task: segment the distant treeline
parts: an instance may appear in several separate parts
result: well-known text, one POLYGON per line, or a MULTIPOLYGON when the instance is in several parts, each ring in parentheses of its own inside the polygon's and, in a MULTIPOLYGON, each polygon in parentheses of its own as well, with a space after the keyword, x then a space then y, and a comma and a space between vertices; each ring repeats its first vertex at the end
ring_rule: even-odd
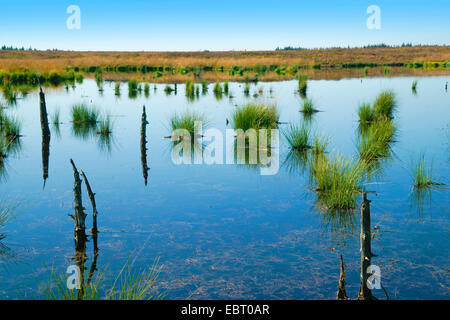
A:
MULTIPOLYGON (((1 48, 1 50, 5 50, 22 51, 39 51, 35 48, 32 48, 31 46, 27 49, 24 48, 26 47, 16 47, 3 45, 1 48)), ((59 50, 55 48, 53 49, 48 49, 45 51, 59 51, 59 50)))
MULTIPOLYGON (((436 46, 440 46, 438 45, 424 45, 420 44, 414 45, 411 43, 403 43, 400 45, 390 45, 383 43, 379 43, 381 44, 370 44, 360 47, 357 46, 353 47, 348 46, 346 47, 339 47, 321 48, 324 49, 348 49, 369 48, 391 48, 410 47, 415 47, 436 46)), ((278 47, 274 50, 278 51, 297 50, 307 50, 310 48, 299 47, 287 46, 282 48, 278 47)))

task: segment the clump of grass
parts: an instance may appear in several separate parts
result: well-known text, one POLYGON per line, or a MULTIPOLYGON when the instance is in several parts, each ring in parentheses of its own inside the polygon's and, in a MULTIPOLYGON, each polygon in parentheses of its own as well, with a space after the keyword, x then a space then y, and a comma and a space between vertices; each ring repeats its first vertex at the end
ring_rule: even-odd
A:
POLYGON ((361 103, 358 109, 358 115, 361 123, 371 123, 375 118, 374 111, 369 103, 361 103))
POLYGON ((208 84, 207 82, 203 80, 201 83, 202 88, 202 92, 203 94, 207 93, 208 89, 208 84))
POLYGON ((144 93, 146 97, 148 97, 150 92, 150 87, 148 83, 145 83, 144 88, 144 93))
POLYGON ((116 82, 115 85, 115 94, 116 96, 120 96, 120 82, 116 82))
POLYGON ((17 92, 9 85, 7 85, 3 87, 3 95, 9 105, 13 105, 17 103, 17 92))
POLYGON ((224 84, 224 91, 225 95, 228 95, 229 91, 229 84, 230 83, 226 82, 224 84))
POLYGON ((137 80, 133 79, 132 79, 128 81, 128 88, 130 93, 136 93, 138 90, 138 84, 137 80))
POLYGON ((422 152, 414 162, 413 160, 411 165, 412 169, 413 186, 417 189, 425 188, 427 187, 431 187, 434 185, 441 185, 433 180, 432 165, 428 166, 425 160, 425 156, 422 152))
POLYGON ((193 98, 195 93, 195 88, 194 84, 192 80, 186 80, 185 85, 186 96, 189 97, 193 98))
POLYGON ((395 95, 393 91, 387 90, 382 92, 381 92, 376 99, 373 106, 373 110, 375 118, 379 119, 386 118, 393 118, 393 114, 395 110, 396 106, 395 95))
POLYGON ((239 108, 237 108, 234 112, 232 116, 234 123, 234 129, 241 129, 245 131, 251 128, 258 130, 262 128, 267 129, 272 129, 278 127, 279 115, 277 110, 275 106, 271 106, 263 104, 249 104, 239 108))
POLYGON ((298 84, 299 92, 302 97, 304 97, 306 96, 307 86, 307 76, 305 75, 300 75, 298 79, 298 84))
POLYGON ((71 113, 72 115, 72 119, 73 123, 80 124, 95 124, 98 122, 100 115, 99 110, 94 107, 89 107, 84 104, 77 104, 73 106, 72 107, 71 113))
POLYGON ((305 114, 312 114, 318 112, 318 110, 314 108, 314 105, 312 100, 310 99, 306 99, 303 101, 303 105, 301 111, 301 112, 305 114))
POLYGON ((316 186, 315 190, 319 193, 319 200, 328 210, 349 210, 356 207, 356 195, 361 188, 365 165, 361 162, 352 162, 340 156, 336 156, 331 158, 324 155, 315 159, 310 165, 311 171, 311 175, 316 186))
POLYGON ((164 89, 164 92, 168 95, 170 95, 175 89, 174 90, 171 86, 167 85, 166 85, 164 89))
POLYGON ((386 119, 379 121, 375 122, 369 126, 365 132, 361 135, 358 141, 357 146, 360 159, 368 163, 378 160, 380 158, 388 156, 390 153, 390 144, 393 140, 395 135, 395 127, 392 121, 386 119))
POLYGON ((313 139, 313 141, 311 149, 312 154, 318 156, 316 155, 320 155, 324 154, 329 143, 329 139, 320 135, 316 134, 313 139))
POLYGON ((246 82, 245 85, 244 90, 244 94, 245 96, 249 96, 250 90, 250 86, 248 82, 246 82))
POLYGON ((204 115, 204 114, 192 111, 188 111, 180 115, 176 113, 171 116, 170 122, 170 126, 173 131, 177 129, 184 129, 188 131, 192 137, 196 134, 195 129, 195 122, 197 121, 202 122, 202 127, 204 128, 208 125, 208 121, 204 115))
POLYGON ((98 129, 97 133, 103 135, 108 135, 112 133, 112 123, 108 114, 104 119, 100 120, 99 124, 98 125, 98 129))
POLYGON ((2 115, 0 121, 0 128, 1 132, 8 141, 10 141, 16 139, 20 137, 21 127, 22 129, 21 123, 17 118, 12 116, 2 115))
POLYGON ((155 292, 155 284, 162 270, 163 266, 159 264, 159 259, 155 259, 152 266, 148 270, 138 269, 132 269, 129 262, 129 260, 114 279, 111 284, 105 289, 104 276, 105 278, 106 268, 90 281, 82 284, 81 294, 76 290, 68 290, 66 283, 66 277, 56 272, 53 268, 50 272, 50 284, 45 286, 42 292, 47 300, 141 300, 162 299, 164 296, 155 292))
POLYGON ((302 125, 290 124, 287 129, 282 131, 283 136, 285 137, 288 143, 293 150, 303 151, 311 148, 310 143, 310 130, 309 126, 305 125, 305 123, 300 124, 302 125))
POLYGON ((417 93, 417 89, 418 81, 416 80, 414 80, 412 84, 412 87, 411 88, 413 93, 417 93))
POLYGON ((216 95, 221 95, 223 91, 221 86, 219 82, 216 82, 214 86, 213 91, 216 95))
POLYGON ((56 108, 51 115, 52 123, 55 125, 59 125, 60 123, 60 109, 58 108, 56 108))

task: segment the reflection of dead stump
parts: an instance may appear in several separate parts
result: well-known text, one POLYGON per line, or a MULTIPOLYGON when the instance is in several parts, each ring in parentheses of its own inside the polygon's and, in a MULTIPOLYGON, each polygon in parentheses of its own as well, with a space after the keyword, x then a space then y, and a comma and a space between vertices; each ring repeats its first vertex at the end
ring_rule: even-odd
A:
POLYGON ((147 163, 147 150, 146 146, 147 142, 146 137, 146 125, 148 124, 145 106, 143 106, 143 111, 141 121, 141 130, 140 134, 141 138, 140 142, 141 154, 141 159, 143 175, 145 181, 145 185, 147 185, 148 173, 149 169, 147 163))
POLYGON ((345 285, 345 271, 343 259, 342 254, 340 257, 340 273, 338 289, 337 296, 337 300, 347 300, 348 298, 346 294, 345 285))
POLYGON ((75 228, 74 232, 75 246, 77 252, 85 250, 86 242, 85 223, 85 219, 87 215, 84 212, 84 208, 82 204, 81 187, 81 180, 77 169, 72 159, 70 161, 72 165, 74 173, 74 209, 75 213, 73 215, 69 215, 75 220, 75 228))
POLYGON ((44 186, 46 180, 48 177, 49 151, 50 139, 50 132, 48 122, 47 110, 46 109, 45 95, 40 87, 39 98, 40 96, 40 117, 42 136, 42 159, 44 186))
POLYGON ((92 206, 93 212, 93 226, 91 230, 92 233, 95 234, 98 232, 97 223, 97 215, 98 213, 96 207, 95 194, 92 190, 88 180, 86 176, 83 171, 81 171, 81 175, 85 183, 88 195, 92 206))
POLYGON ((367 199, 367 195, 364 191, 363 195, 363 199, 361 205, 361 232, 360 236, 361 252, 361 285, 358 297, 359 300, 370 300, 374 299, 371 290, 367 287, 367 283, 368 277, 367 269, 371 264, 371 258, 373 255, 371 251, 371 233, 370 210, 370 203, 371 201, 367 199))

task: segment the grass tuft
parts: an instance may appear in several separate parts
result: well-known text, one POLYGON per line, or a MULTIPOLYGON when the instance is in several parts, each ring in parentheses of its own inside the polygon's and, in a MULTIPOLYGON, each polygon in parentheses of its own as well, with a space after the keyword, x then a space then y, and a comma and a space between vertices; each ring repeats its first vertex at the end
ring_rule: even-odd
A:
POLYGON ((202 127, 205 128, 209 123, 204 114, 192 111, 188 111, 180 115, 176 113, 170 118, 170 126, 173 131, 177 129, 185 129, 190 133, 191 137, 198 133, 195 130, 195 122, 198 121, 202 122, 202 127))
POLYGON ((303 105, 301 111, 302 113, 311 115, 312 114, 318 112, 318 110, 314 108, 314 105, 312 100, 310 99, 306 99, 303 101, 303 105))
POLYGON ((72 107, 71 113, 72 115, 72 119, 73 123, 82 124, 94 124, 98 122, 99 120, 100 114, 98 110, 94 107, 88 107, 87 105, 83 104, 77 104, 73 106, 72 107))
POLYGON ((299 125, 294 124, 290 124, 287 129, 282 131, 283 136, 285 137, 288 143, 292 149, 302 151, 311 148, 310 143, 310 127, 303 123, 299 125))
POLYGON ((273 129, 278 127, 279 115, 277 110, 275 106, 271 106, 263 104, 248 104, 248 105, 238 108, 234 111, 232 117, 234 122, 234 126, 235 130, 240 129, 246 131, 251 128, 256 129, 273 129))
POLYGON ((324 155, 313 160, 310 165, 311 175, 316 186, 316 190, 319 195, 319 200, 327 209, 334 210, 348 210, 356 207, 356 196, 361 187, 365 165, 361 162, 352 162, 340 156, 335 156, 334 158, 330 158, 324 155))

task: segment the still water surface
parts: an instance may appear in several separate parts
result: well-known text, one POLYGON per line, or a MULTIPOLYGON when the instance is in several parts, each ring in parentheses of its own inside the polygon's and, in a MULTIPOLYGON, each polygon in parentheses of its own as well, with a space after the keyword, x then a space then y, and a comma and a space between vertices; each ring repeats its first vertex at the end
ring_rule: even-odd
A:
MULTIPOLYGON (((335 299, 339 275, 339 255, 343 255, 346 268, 347 295, 356 297, 360 284, 359 211, 340 222, 315 208, 316 197, 310 186, 308 172, 288 160, 289 149, 281 137, 279 173, 272 176, 261 176, 259 170, 245 165, 174 165, 170 157, 169 120, 173 113, 188 110, 202 111, 210 120, 210 126, 223 131, 232 127, 231 115, 235 107, 253 101, 277 103, 281 122, 297 122, 301 120, 301 97, 296 93, 297 81, 259 83, 251 86, 250 97, 245 97, 243 84, 230 83, 231 98, 226 96, 217 101, 209 85, 209 93, 191 102, 185 97, 183 85, 178 85, 178 95, 163 93, 164 85, 152 85, 148 98, 143 93, 134 99, 129 99, 126 84, 122 84, 120 97, 114 96, 114 83, 105 83, 103 94, 92 79, 74 88, 45 89, 48 113, 61 109, 59 133, 52 124, 48 175, 44 188, 38 92, 34 91, 5 112, 15 115, 22 123, 21 150, 7 159, 0 186, 1 200, 20 202, 19 215, 5 226, 7 237, 1 242, 13 251, 15 259, 0 259, 0 299, 43 298, 40 289, 49 281, 48 271, 51 266, 62 272, 74 262, 73 221, 68 214, 73 212, 73 174, 69 161, 70 157, 85 172, 96 195, 100 233, 98 240, 99 254, 98 269, 116 274, 130 257, 135 268, 149 267, 157 256, 164 266, 156 288, 171 299, 335 299), (71 105, 81 102, 96 106, 104 113, 110 114, 114 124, 110 144, 102 144, 95 134, 86 138, 74 136, 70 115, 71 105), (140 124, 143 104, 147 110, 147 158, 149 169, 147 186, 142 173, 140 142, 140 124), (258 97, 252 95, 263 89, 258 97)), ((378 193, 370 195, 372 211, 372 227, 376 226, 372 249, 377 256, 371 262, 381 268, 383 284, 391 299, 449 299, 449 230, 450 196, 445 188, 433 190, 419 203, 414 198, 410 168, 411 159, 424 151, 428 162, 433 162, 435 180, 449 184, 450 152, 450 93, 443 88, 450 77, 420 77, 416 95, 410 90, 414 78, 408 77, 308 81, 308 94, 322 112, 313 115, 312 124, 316 131, 330 137, 329 152, 357 158, 356 148, 358 120, 357 109, 360 102, 373 102, 380 90, 391 89, 397 94, 398 108, 394 121, 398 130, 396 141, 392 146, 394 156, 383 163, 381 173, 366 185, 366 189, 378 193)), ((86 193, 82 197, 88 214, 87 227, 91 226, 92 217, 86 193)), ((92 243, 88 242, 88 266, 92 259, 92 243)), ((374 290, 375 297, 386 298, 382 290, 374 290)))

